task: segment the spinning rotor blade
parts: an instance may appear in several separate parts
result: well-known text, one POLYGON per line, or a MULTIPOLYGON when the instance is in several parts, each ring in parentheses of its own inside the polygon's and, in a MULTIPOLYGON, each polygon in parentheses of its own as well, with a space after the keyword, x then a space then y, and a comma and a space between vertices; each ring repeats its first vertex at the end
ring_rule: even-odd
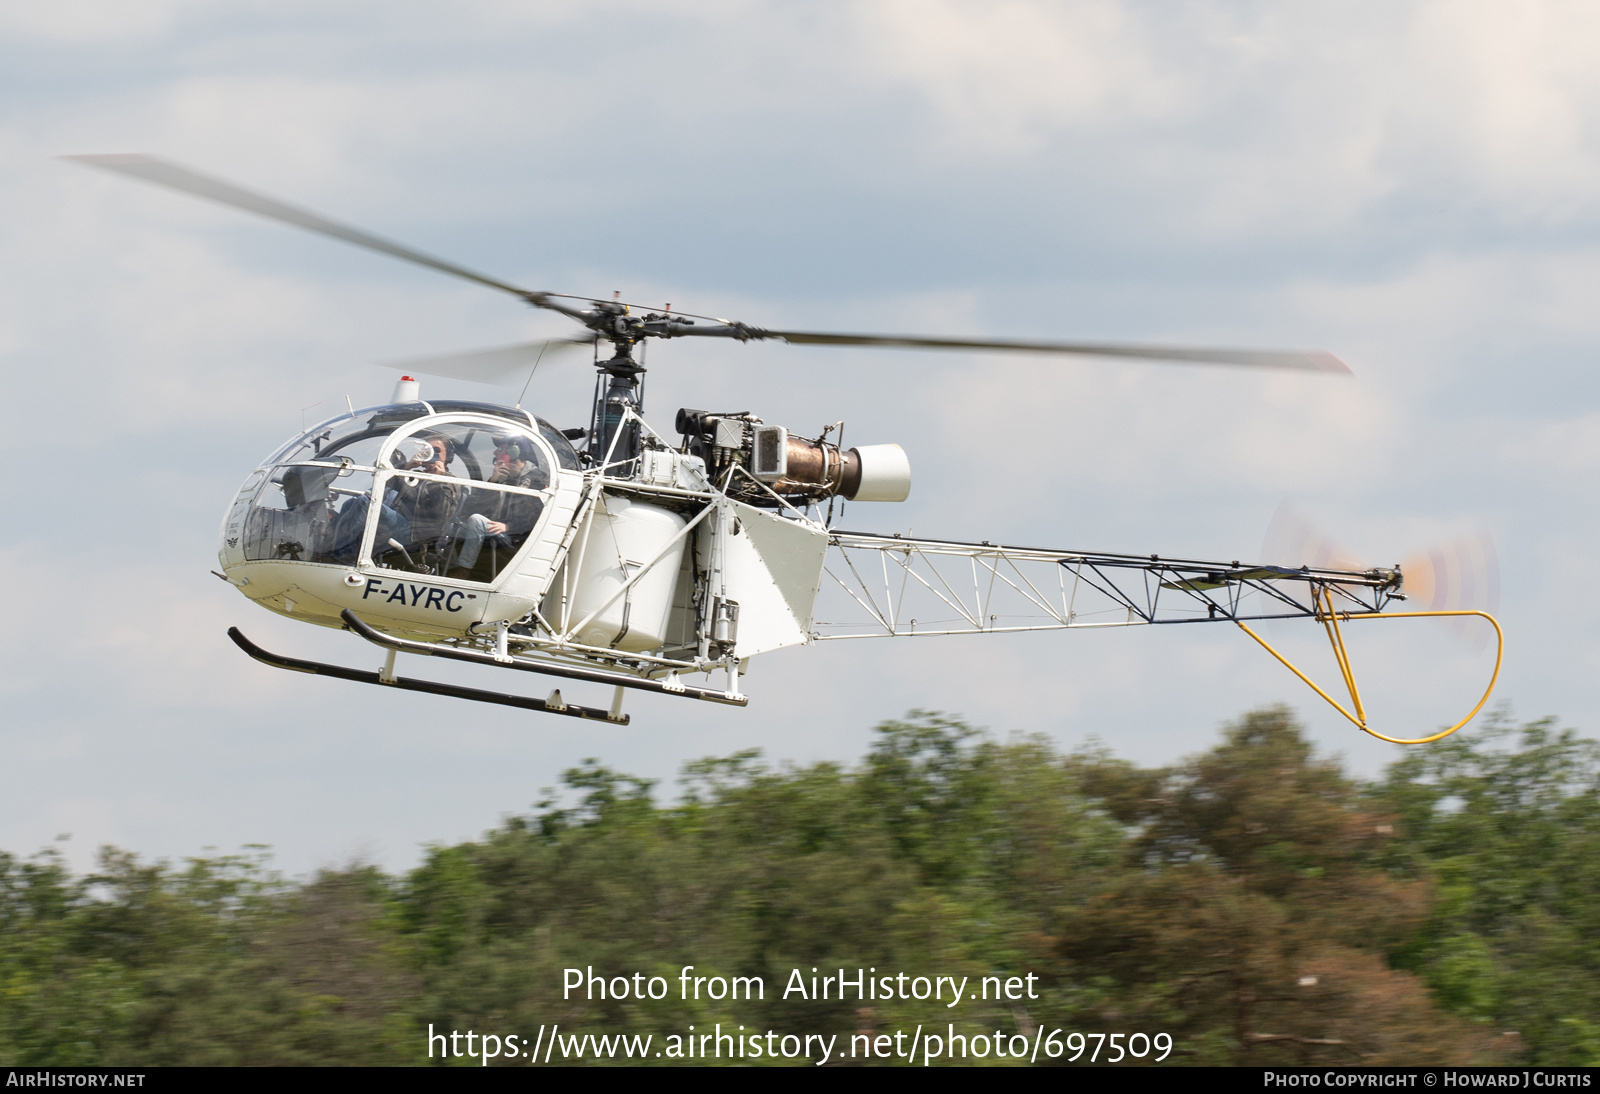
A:
MULTIPOLYGON (((769 330, 703 316, 692 317, 710 322, 700 326, 669 315, 646 314, 644 322, 623 320, 632 306, 595 301, 592 310, 557 302, 557 297, 578 301, 592 298, 530 291, 415 250, 155 156, 135 153, 67 156, 63 158, 186 193, 308 230, 519 297, 528 304, 565 314, 623 347, 643 337, 724 336, 742 341, 774 339, 801 345, 859 346, 1041 353, 1301 370, 1349 374, 1351 370, 1330 353, 1315 351, 1274 351, 1104 343, 1047 342, 769 330)), ((462 367, 473 370, 467 358, 481 358, 478 364, 493 371, 489 355, 510 350, 463 356, 462 367)), ((454 366, 442 357, 433 361, 436 374, 469 378, 462 373, 436 371, 454 366)), ((421 361, 407 365, 412 371, 429 371, 421 361)), ((508 359, 500 374, 516 368, 508 359)))
POLYGON ((1485 530, 1411 555, 1401 563, 1405 590, 1418 610, 1484 610, 1492 614, 1498 609, 1499 575, 1497 556, 1493 540, 1485 530))
POLYGON ((1234 365, 1350 374, 1351 370, 1333 354, 1317 351, 1270 351, 1184 347, 1167 347, 1110 343, 1039 342, 882 335, 760 330, 755 337, 776 338, 792 344, 870 346, 927 349, 983 350, 1130 358, 1144 360, 1234 365))
POLYGON ((527 299, 532 295, 528 291, 367 233, 154 156, 135 153, 129 154, 73 155, 62 158, 143 180, 280 221, 527 299))
POLYGON ((405 372, 492 384, 503 384, 520 377, 543 359, 552 359, 578 347, 594 346, 595 336, 548 340, 455 354, 382 362, 378 363, 383 367, 399 369, 405 372))
MULTIPOLYGON (((1365 570, 1369 564, 1342 547, 1323 529, 1317 526, 1292 504, 1285 501, 1274 514, 1264 538, 1261 557, 1270 563, 1292 567, 1307 566, 1313 569, 1365 570)), ((1406 592, 1410 593, 1410 573, 1403 570, 1406 581, 1406 592)))

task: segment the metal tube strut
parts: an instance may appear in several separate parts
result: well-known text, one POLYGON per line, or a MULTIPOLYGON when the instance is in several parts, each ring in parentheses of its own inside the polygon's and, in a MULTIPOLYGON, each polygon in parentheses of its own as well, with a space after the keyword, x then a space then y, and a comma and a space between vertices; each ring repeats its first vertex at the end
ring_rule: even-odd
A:
POLYGON ((341 611, 341 618, 349 628, 361 637, 381 647, 426 656, 432 656, 507 669, 513 669, 737 706, 748 706, 748 697, 730 692, 681 685, 673 687, 662 681, 644 679, 624 674, 532 661, 515 657, 505 663, 488 654, 394 637, 377 631, 361 620, 349 608, 341 611))
POLYGON ((621 725, 629 724, 629 716, 624 714, 613 716, 609 710, 567 704, 556 708, 543 700, 397 676, 384 677, 380 672, 358 670, 274 654, 255 645, 235 627, 228 630, 228 635, 240 649, 256 660, 276 668, 405 690, 482 702, 621 725))

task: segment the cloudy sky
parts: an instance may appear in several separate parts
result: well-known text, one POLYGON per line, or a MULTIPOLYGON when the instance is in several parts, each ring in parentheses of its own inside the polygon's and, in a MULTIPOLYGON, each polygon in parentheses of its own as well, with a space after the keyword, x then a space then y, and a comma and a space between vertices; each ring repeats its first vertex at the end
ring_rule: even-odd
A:
MULTIPOLYGON (((369 668, 379 655, 359 640, 270 616, 209 575, 221 511, 253 465, 305 422, 388 397, 386 359, 505 343, 563 329, 496 294, 177 195, 59 162, 61 154, 142 151, 170 157, 535 288, 626 296, 778 327, 1327 348, 1351 364, 1354 378, 1108 362, 674 343, 653 352, 648 412, 665 425, 679 405, 743 407, 804 432, 844 417, 853 442, 902 442, 917 476, 907 504, 852 507, 851 526, 938 536, 1228 559, 1255 556, 1285 503, 1372 563, 1469 534, 1495 539, 1508 654, 1497 698, 1514 714, 1600 728, 1600 635, 1591 583, 1600 447, 1600 10, 1578 3, 911 3, 344 3, 64 0, 0 5, 0 333, 14 453, 6 506, 0 849, 27 854, 64 834, 79 865, 103 842, 169 858, 268 843, 291 874, 360 857, 401 868, 428 842, 468 838, 528 805, 584 756, 660 780, 667 795, 683 760, 758 746, 774 761, 854 760, 877 722, 922 706, 1075 747, 1094 735, 1139 762, 1165 762, 1208 746, 1225 720, 1267 702, 1294 703, 1321 746, 1373 774, 1398 751, 1361 735, 1227 626, 853 644, 786 650, 753 663, 747 711, 637 696, 624 730, 275 672, 245 659, 223 636, 233 623, 269 649, 369 668)), ((1394 622, 1351 636, 1374 723, 1397 736, 1423 733, 1466 713, 1492 664, 1488 652, 1445 627, 1394 622)), ((542 371, 529 402, 563 425, 583 422, 590 379, 582 365, 542 371)), ((1327 674, 1309 626, 1274 635, 1327 674)), ((430 380, 424 394, 507 399, 516 393, 430 380)))

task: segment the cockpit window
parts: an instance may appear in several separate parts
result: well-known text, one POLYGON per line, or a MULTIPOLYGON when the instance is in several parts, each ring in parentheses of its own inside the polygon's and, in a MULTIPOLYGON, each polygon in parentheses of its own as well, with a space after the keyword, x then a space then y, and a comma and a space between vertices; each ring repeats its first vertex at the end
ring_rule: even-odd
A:
POLYGON ((515 556, 532 533, 541 516, 551 481, 549 451, 528 432, 510 424, 446 423, 420 429, 398 440, 386 461, 394 470, 380 479, 382 498, 380 523, 371 545, 372 562, 381 567, 472 581, 491 582, 515 556))
POLYGON ((456 400, 431 401, 434 411, 438 413, 469 413, 504 418, 519 425, 530 423, 536 427, 540 435, 549 443, 555 454, 557 464, 561 469, 580 470, 579 457, 571 442, 558 430, 546 420, 534 416, 520 408, 509 408, 494 404, 456 400))
MULTIPOLYGON (((285 445, 266 462, 271 466, 303 460, 320 460, 336 454, 375 456, 377 447, 390 435, 413 420, 430 413, 424 404, 397 404, 367 408, 323 422, 285 445), (354 452, 351 446, 366 449, 370 442, 370 451, 354 452)), ((353 463, 371 466, 371 459, 352 458, 353 463)))
POLYGON ((411 405, 373 408, 320 425, 280 450, 246 517, 242 548, 247 561, 287 560, 356 566, 361 561, 364 538, 373 563, 384 568, 491 583, 520 551, 540 520, 552 481, 551 448, 528 427, 514 422, 445 422, 417 428, 411 424, 427 410, 411 405))
POLYGON ((371 550, 372 561, 381 568, 479 582, 492 582, 516 556, 532 534, 544 510, 546 498, 540 493, 433 475, 406 475, 396 472, 386 477, 382 486, 385 500, 371 550))
POLYGON ((550 485, 551 465, 547 449, 532 437, 528 430, 511 424, 447 423, 420 429, 399 439, 386 463, 398 470, 415 469, 432 474, 488 482, 504 483, 523 489, 543 490, 550 485), (516 471, 509 470, 514 462, 516 471))
POLYGON ((569 470, 580 470, 580 465, 576 450, 566 436, 542 418, 535 418, 540 433, 555 451, 560 467, 569 470))
POLYGON ((243 549, 246 560, 286 560, 355 565, 365 526, 373 473, 342 466, 337 459, 325 462, 301 462, 281 465, 271 474, 257 496, 246 520, 243 549))

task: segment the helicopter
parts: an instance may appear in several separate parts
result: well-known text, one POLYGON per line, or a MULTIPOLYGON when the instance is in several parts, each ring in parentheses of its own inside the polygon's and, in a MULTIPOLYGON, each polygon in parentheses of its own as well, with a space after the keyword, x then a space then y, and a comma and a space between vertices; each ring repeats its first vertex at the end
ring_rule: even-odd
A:
POLYGON ((409 362, 388 403, 347 410, 283 442, 246 477, 222 517, 217 576, 262 607, 297 621, 350 631, 385 652, 376 672, 296 658, 264 650, 233 626, 227 634, 248 656, 276 668, 625 726, 624 697, 630 690, 741 707, 750 703, 740 680, 760 653, 822 641, 1223 622, 1237 626, 1365 733, 1396 744, 1422 744, 1454 732, 1483 709, 1499 677, 1505 635, 1492 614, 1452 605, 1448 591, 1463 582, 1446 564, 1423 576, 1432 601, 1420 610, 1395 610, 1408 599, 1401 566, 1359 567, 1342 558, 1278 565, 1043 548, 851 531, 838 527, 847 503, 896 503, 910 497, 910 458, 898 443, 844 446, 842 420, 809 435, 745 412, 679 408, 669 434, 644 419, 645 346, 652 340, 702 338, 787 344, 1089 356, 1350 374, 1331 353, 778 330, 683 311, 521 288, 153 155, 115 154, 63 158, 223 204, 466 280, 574 321, 582 330, 571 337, 409 362), (1385 736, 1370 725, 1341 629, 1351 620, 1478 615, 1492 624, 1497 642, 1494 673, 1472 713, 1442 732, 1414 739, 1385 736), (415 374, 477 379, 530 365, 529 381, 544 357, 586 348, 596 381, 586 424, 564 429, 520 406, 424 397, 415 374), (399 675, 399 653, 612 687, 608 708, 566 702, 558 687, 545 698, 399 675), (1267 642, 1252 621, 1309 618, 1325 630, 1350 701, 1337 700, 1267 642), (838 618, 818 617, 824 589, 838 618))

